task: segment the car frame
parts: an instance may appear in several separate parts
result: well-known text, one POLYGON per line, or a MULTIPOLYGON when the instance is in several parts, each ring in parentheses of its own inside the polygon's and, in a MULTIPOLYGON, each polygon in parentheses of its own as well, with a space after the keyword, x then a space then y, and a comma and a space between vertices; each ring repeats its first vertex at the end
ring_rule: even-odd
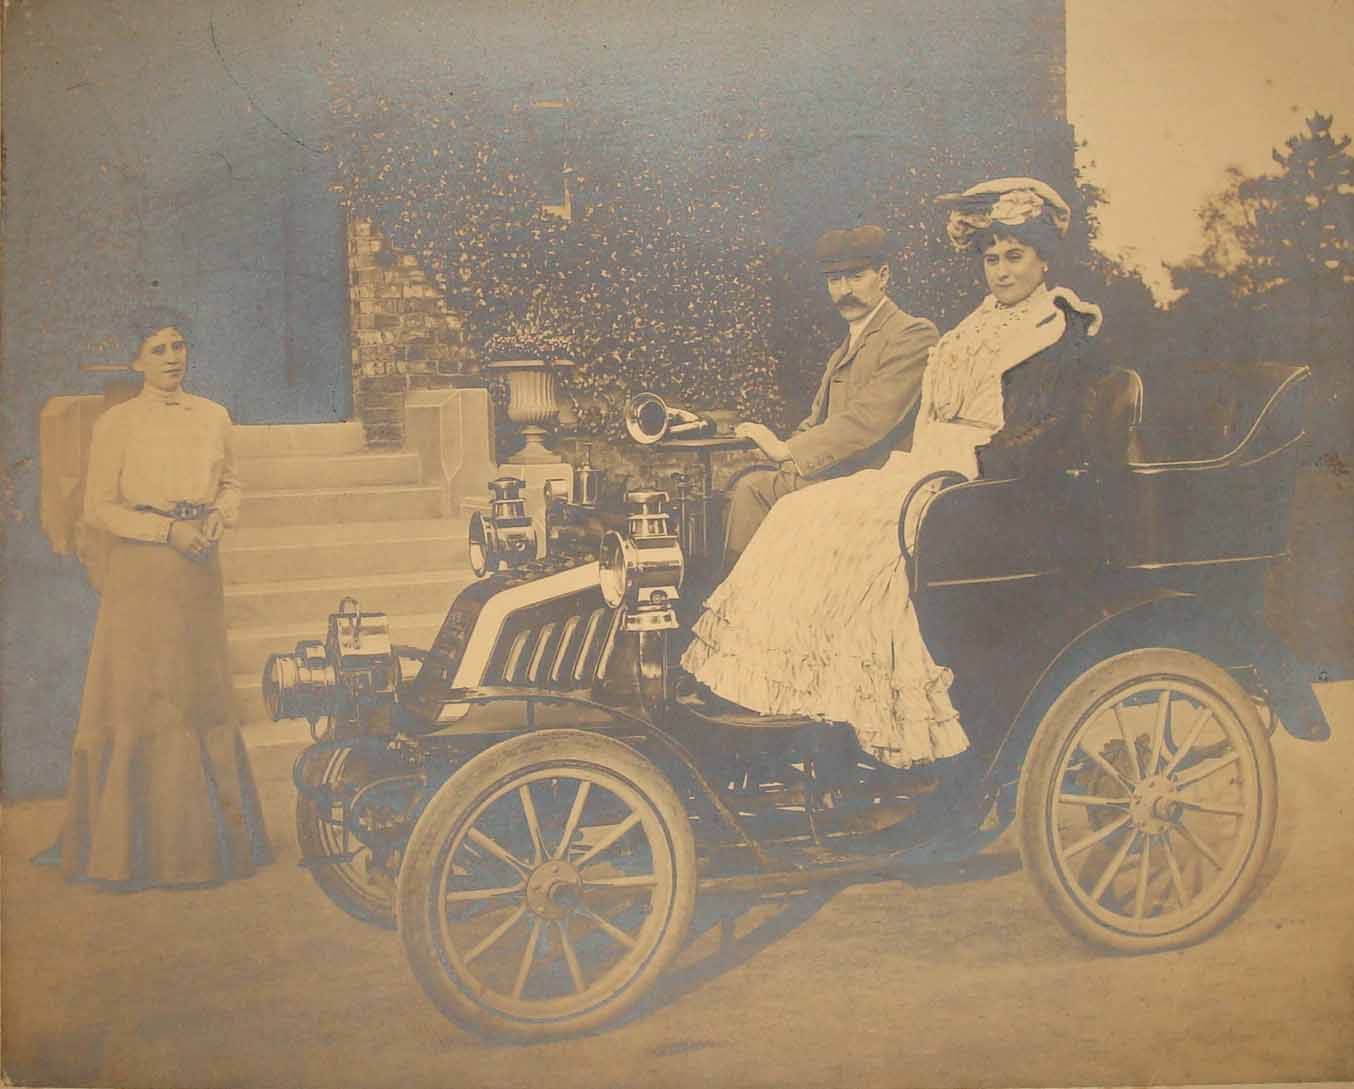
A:
POLYGON ((1014 824, 1025 866, 1055 917, 1072 933, 1112 953, 1156 952, 1197 942, 1228 923, 1255 889, 1275 832, 1278 780, 1269 734, 1278 724, 1303 739, 1326 738, 1330 728, 1292 656, 1263 623, 1264 570, 1286 555, 1289 511, 1302 437, 1307 367, 1266 364, 1201 369, 1219 411, 1192 427, 1144 419, 1144 385, 1136 371, 1118 371, 1096 383, 1085 403, 1086 460, 1002 481, 933 474, 899 497, 899 546, 921 627, 937 660, 955 665, 954 696, 972 748, 930 769, 895 772, 864 756, 847 725, 750 713, 702 691, 675 668, 691 621, 716 573, 726 492, 713 487, 712 456, 746 444, 647 394, 630 415, 631 435, 672 455, 697 456, 704 471, 676 488, 605 499, 596 468, 579 465, 573 488, 548 491, 536 516, 519 480, 496 479, 490 510, 472 519, 469 547, 480 578, 459 594, 431 648, 394 645, 384 617, 346 599, 330 620, 328 636, 269 659, 263 682, 273 717, 307 717, 317 738, 295 763, 298 832, 306 864, 328 896, 356 918, 398 928, 415 978, 447 1017, 483 1034, 529 1041, 597 1030, 634 1009, 684 946, 697 895, 785 890, 904 872, 910 862, 969 857, 1014 824))

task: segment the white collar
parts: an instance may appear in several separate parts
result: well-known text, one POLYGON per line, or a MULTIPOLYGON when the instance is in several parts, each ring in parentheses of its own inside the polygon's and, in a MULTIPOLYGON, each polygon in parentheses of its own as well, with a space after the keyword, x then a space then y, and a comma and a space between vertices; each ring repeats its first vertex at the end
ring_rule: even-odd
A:
POLYGON ((860 337, 887 300, 888 296, 884 295, 872 310, 864 316, 849 323, 848 351, 855 346, 860 337))
POLYGON ((190 407, 189 403, 192 398, 181 387, 173 392, 164 391, 148 384, 144 384, 137 397, 149 404, 167 406, 190 407))

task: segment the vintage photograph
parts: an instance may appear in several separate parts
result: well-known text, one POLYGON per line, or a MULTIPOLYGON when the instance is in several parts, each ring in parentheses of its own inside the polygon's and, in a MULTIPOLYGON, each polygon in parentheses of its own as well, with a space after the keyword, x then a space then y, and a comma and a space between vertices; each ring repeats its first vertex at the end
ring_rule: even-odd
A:
POLYGON ((0 327, 0 1079, 9 1086, 171 1089, 515 1089, 526 1086, 813 1089, 1340 1082, 1354 1070, 1354 0, 901 0, 879 4, 697 0, 6 0, 3 9, 3 323, 0 327))

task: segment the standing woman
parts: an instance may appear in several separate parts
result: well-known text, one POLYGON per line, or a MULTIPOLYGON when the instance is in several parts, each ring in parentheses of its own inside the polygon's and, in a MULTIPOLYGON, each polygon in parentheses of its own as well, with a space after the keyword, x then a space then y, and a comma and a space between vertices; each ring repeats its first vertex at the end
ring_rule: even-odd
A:
POLYGON ((124 887, 197 885, 246 876, 271 858, 257 795, 234 711, 217 543, 238 516, 241 494, 231 451, 231 422, 225 407, 181 390, 188 361, 186 320, 174 312, 158 307, 139 314, 132 326, 138 350, 133 367, 145 377, 141 394, 104 412, 95 425, 86 485, 84 521, 108 535, 109 544, 99 577, 102 597, 90 656, 72 762, 59 855, 65 877, 124 887))

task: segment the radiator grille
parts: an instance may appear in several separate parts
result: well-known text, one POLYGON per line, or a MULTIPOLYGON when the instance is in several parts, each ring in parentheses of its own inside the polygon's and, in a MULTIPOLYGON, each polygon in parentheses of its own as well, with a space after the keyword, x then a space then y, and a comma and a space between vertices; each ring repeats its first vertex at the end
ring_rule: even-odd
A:
POLYGON ((620 610, 598 607, 543 623, 519 628, 503 635, 499 653, 495 653, 490 667, 485 679, 486 685, 513 686, 565 690, 588 687, 603 673, 619 626, 620 610))

